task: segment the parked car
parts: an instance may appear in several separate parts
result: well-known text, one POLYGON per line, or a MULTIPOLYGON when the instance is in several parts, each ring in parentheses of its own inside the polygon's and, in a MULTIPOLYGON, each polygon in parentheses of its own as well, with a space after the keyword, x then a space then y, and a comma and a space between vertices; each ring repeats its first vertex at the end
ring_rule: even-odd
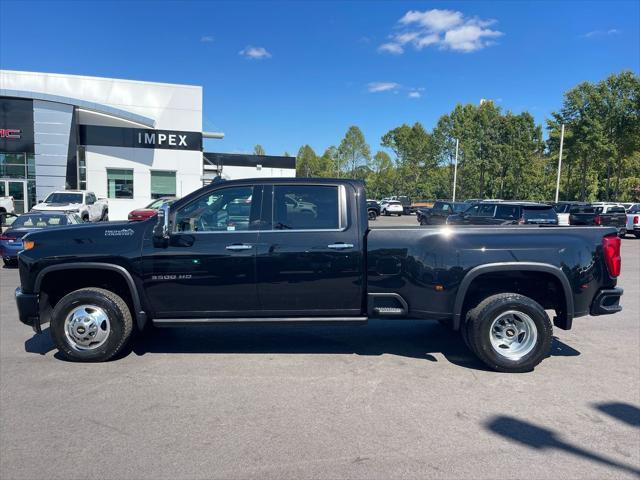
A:
POLYGON ((413 202, 412 203, 411 208, 414 212, 418 213, 418 210, 423 209, 432 208, 435 201, 433 200, 421 200, 413 202))
POLYGON ((6 214, 11 214, 15 212, 15 208, 13 198, 12 196, 4 196, 0 198, 0 224, 3 218, 6 214))
POLYGON ((458 214, 464 212, 469 206, 469 204, 462 202, 436 201, 431 209, 419 209, 416 213, 418 217, 418 221, 420 225, 434 225, 445 224, 448 217, 453 214, 458 214))
POLYGON ((0 254, 5 265, 16 262, 18 253, 22 248, 22 237, 28 233, 51 227, 63 226, 83 223, 76 213, 55 213, 43 212, 41 213, 28 213, 17 216, 13 219, 8 229, 3 232, 0 236, 0 254))
POLYGON ((625 204, 621 204, 624 206, 627 213, 631 213, 631 210, 635 208, 640 208, 640 203, 623 203, 625 204))
POLYGON ((367 200, 367 205, 368 219, 374 221, 375 221, 380 214, 381 213, 380 206, 378 202, 374 200, 367 200))
POLYGON ((539 224, 540 225, 558 225, 558 219, 557 214, 551 205, 538 203, 516 202, 503 201, 497 202, 483 201, 483 202, 472 204, 468 209, 461 213, 449 216, 446 223, 454 225, 458 224, 479 225, 539 224))
POLYGON ((174 197, 161 197, 153 201, 144 208, 132 210, 128 215, 128 221, 141 221, 149 218, 156 215, 159 209, 165 204, 169 204, 173 203, 177 199, 174 197))
POLYGON ((558 216, 558 224, 562 226, 567 226, 571 224, 569 218, 571 209, 575 209, 581 207, 591 207, 589 203, 581 202, 562 201, 551 204, 556 212, 558 216))
POLYGON ((627 215, 623 206, 616 204, 606 204, 594 206, 596 215, 595 220, 595 225, 608 226, 617 228, 618 234, 621 238, 626 235, 627 215))
POLYGON ((211 184, 161 209, 157 216, 144 221, 89 225, 29 233, 18 256, 21 283, 15 294, 20 320, 38 332, 47 322, 55 345, 63 357, 77 361, 105 361, 115 356, 127 344, 134 328, 142 330, 148 322, 160 326, 174 326, 260 323, 328 324, 365 324, 371 318, 440 320, 458 331, 471 350, 491 369, 508 372, 529 371, 549 355, 553 338, 552 323, 545 310, 555 310, 554 325, 569 330, 575 318, 587 315, 604 315, 619 312, 622 289, 615 287, 621 269, 620 241, 614 228, 546 229, 535 225, 501 229, 478 227, 463 228, 369 229, 363 202, 366 197, 363 184, 358 181, 298 178, 284 179, 259 178, 211 184), (288 213, 285 198, 290 192, 316 206, 317 218, 288 213), (226 213, 230 205, 251 198, 241 223, 226 213))
POLYGON ((54 211, 59 212, 77 213, 83 222, 87 222, 108 221, 108 205, 106 199, 98 199, 94 193, 89 191, 68 190, 62 191, 55 191, 48 195, 44 201, 37 204, 32 207, 31 211, 38 212, 54 211))
POLYGON ((404 208, 400 201, 394 200, 383 200, 381 207, 381 214, 387 216, 394 214, 400 216, 404 213, 404 208))
POLYGON ((574 226, 591 226, 598 225, 598 220, 596 210, 595 208, 589 205, 574 205, 569 209, 568 218, 569 225, 574 226))
POLYGON ((402 196, 397 196, 392 198, 392 199, 400 202, 403 208, 403 214, 405 215, 409 215, 415 212, 412 208, 412 203, 410 197, 401 195, 402 196))
POLYGON ((633 234, 636 238, 640 238, 640 204, 634 204, 628 211, 627 216, 626 233, 633 234))

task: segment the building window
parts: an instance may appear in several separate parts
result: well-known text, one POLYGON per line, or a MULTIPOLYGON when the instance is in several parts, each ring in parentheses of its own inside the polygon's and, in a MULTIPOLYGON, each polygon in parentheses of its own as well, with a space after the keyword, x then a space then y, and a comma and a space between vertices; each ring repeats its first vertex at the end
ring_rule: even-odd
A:
POLYGON ((127 169, 107 169, 107 184, 108 198, 113 199, 133 199, 133 170, 127 169))
POLYGON ((86 190, 87 186, 87 179, 86 156, 86 146, 78 146, 77 152, 78 168, 78 188, 81 190, 86 190))
POLYGON ((26 163, 27 155, 24 153, 5 153, 0 155, 0 177, 9 178, 16 178, 23 179, 27 178, 26 163))
POLYGON ((174 197, 176 196, 176 171, 151 171, 151 198, 156 199, 169 196, 174 197))

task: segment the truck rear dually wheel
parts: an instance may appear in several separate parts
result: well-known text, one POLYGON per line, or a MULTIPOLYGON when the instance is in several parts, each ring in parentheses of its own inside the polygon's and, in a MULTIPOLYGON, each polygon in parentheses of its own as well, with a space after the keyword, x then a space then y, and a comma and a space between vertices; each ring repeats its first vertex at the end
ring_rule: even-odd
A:
POLYGON ((487 366, 496 371, 516 373, 530 371, 549 355, 552 339, 552 326, 549 318, 542 306, 530 298, 519 294, 511 293, 491 295, 467 313, 466 324, 460 328, 465 329, 466 342, 470 348, 487 366))
POLYGON ((53 340, 57 348, 64 357, 70 360, 87 362, 106 361, 119 353, 131 337, 133 323, 130 311, 123 299, 114 293, 104 289, 96 288, 85 288, 71 292, 63 297, 54 307, 50 326, 53 340))

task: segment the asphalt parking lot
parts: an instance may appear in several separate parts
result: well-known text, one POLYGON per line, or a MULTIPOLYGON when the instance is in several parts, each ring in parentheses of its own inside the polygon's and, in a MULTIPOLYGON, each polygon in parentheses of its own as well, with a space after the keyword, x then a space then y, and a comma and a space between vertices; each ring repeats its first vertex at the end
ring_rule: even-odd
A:
MULTIPOLYGON (((151 479, 240 478, 492 478, 638 478, 640 467, 640 239, 623 239, 623 271, 619 283, 625 290, 622 313, 609 317, 579 317, 570 332, 557 330, 552 353, 532 374, 499 374, 488 371, 467 351, 458 337, 435 322, 405 321, 376 321, 362 327, 301 327, 281 326, 160 329, 139 340, 127 356, 104 364, 77 364, 59 360, 47 334, 36 335, 18 321, 12 293, 18 283, 17 269, 0 269, 0 479, 147 478, 151 479)), ((374 225, 417 225, 414 216, 377 219, 374 225)))

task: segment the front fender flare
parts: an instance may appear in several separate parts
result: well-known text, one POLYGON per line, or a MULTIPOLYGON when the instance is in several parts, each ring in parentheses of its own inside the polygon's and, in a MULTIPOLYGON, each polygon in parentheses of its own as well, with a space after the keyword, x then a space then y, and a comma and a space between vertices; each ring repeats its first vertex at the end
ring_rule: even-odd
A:
POLYGON ((34 283, 34 293, 40 294, 40 287, 45 276, 49 273, 54 271, 80 269, 87 269, 108 270, 116 272, 122 276, 126 282, 131 296, 134 311, 132 313, 139 328, 143 329, 147 320, 146 314, 141 307, 140 297, 134 281, 130 273, 122 266, 114 264, 97 262, 80 262, 78 263, 71 263, 67 264, 53 265, 46 267, 39 272, 34 283))

